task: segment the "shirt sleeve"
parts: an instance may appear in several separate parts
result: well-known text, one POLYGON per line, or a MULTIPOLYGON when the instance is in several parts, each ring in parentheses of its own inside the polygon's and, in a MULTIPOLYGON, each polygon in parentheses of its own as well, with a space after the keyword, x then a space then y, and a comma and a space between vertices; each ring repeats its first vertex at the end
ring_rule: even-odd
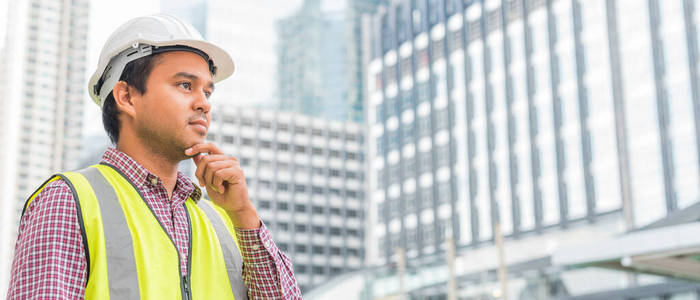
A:
POLYGON ((78 218, 76 206, 71 188, 62 180, 57 180, 48 184, 32 202, 21 218, 19 228, 19 234, 16 244, 7 299, 83 299, 86 279, 86 260, 78 218))
POLYGON ((243 279, 249 290, 249 299, 302 299, 301 292, 295 279, 291 261, 283 252, 279 250, 275 244, 269 231, 262 221, 259 229, 242 229, 236 228, 236 234, 243 261, 243 279))

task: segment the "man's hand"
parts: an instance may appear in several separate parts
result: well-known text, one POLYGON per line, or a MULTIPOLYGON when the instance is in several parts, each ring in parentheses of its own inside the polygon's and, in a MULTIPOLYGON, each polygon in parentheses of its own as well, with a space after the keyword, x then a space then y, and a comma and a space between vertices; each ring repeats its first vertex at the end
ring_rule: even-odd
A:
POLYGON ((235 227, 245 229, 260 228, 260 221, 256 211, 250 200, 244 174, 237 159, 231 156, 225 155, 217 146, 212 143, 202 143, 194 146, 186 150, 185 154, 192 157, 197 167, 195 174, 200 186, 206 187, 207 192, 213 202, 226 210, 235 227))

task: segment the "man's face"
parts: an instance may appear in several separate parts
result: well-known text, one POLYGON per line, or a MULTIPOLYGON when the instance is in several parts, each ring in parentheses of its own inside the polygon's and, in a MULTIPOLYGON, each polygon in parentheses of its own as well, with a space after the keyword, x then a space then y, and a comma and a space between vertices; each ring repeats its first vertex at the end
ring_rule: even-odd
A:
POLYGON ((142 99, 136 103, 136 130, 140 139, 155 152, 166 156, 172 159, 182 160, 187 158, 184 154, 184 150, 205 141, 210 122, 210 105, 208 99, 214 88, 208 65, 202 57, 194 53, 183 51, 174 51, 162 54, 155 64, 146 82, 146 92, 138 97, 142 99))

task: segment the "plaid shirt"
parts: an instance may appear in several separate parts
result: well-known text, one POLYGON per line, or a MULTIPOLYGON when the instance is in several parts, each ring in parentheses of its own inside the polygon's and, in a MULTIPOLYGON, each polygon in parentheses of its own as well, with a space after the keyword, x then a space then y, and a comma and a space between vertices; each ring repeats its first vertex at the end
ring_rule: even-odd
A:
MULTIPOLYGON (((71 189, 63 180, 57 180, 48 184, 34 200, 20 220, 19 232, 12 269, 8 299, 83 299, 86 285, 86 260, 76 208, 71 189)), ((202 194, 200 189, 185 175, 179 172, 172 198, 168 199, 167 193, 161 181, 130 157, 117 149, 110 149, 104 154, 102 162, 110 164, 122 171, 136 186, 142 193, 148 205, 152 207, 158 219, 172 237, 180 254, 182 271, 186 274, 189 228, 183 204, 188 197, 198 200, 202 194)), ((277 248, 267 228, 263 223, 259 229, 244 230, 236 228, 236 233, 243 260, 243 279, 249 290, 249 298, 254 299, 301 299, 301 293, 293 273, 292 265, 288 257, 277 248)))

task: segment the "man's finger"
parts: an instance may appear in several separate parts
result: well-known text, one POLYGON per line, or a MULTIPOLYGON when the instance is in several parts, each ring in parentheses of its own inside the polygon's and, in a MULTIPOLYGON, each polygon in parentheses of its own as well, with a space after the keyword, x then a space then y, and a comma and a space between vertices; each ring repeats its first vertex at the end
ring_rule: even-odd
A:
POLYGON ((193 159, 197 167, 195 172, 195 176, 199 181, 201 187, 205 183, 203 174, 204 175, 207 168, 207 164, 213 161, 218 161, 228 159, 228 157, 220 154, 208 155, 199 154, 195 156, 194 155, 193 159))
POLYGON ((185 155, 194 155, 199 153, 218 154, 223 154, 223 153, 218 146, 217 146, 213 143, 201 143, 193 146, 185 151, 185 155))
POLYGON ((220 192, 222 192, 220 189, 220 182, 216 183, 215 176, 214 174, 218 171, 222 169, 230 168, 233 166, 234 162, 230 160, 224 161, 216 161, 208 163, 206 170, 204 174, 204 179, 205 183, 214 187, 220 192))

